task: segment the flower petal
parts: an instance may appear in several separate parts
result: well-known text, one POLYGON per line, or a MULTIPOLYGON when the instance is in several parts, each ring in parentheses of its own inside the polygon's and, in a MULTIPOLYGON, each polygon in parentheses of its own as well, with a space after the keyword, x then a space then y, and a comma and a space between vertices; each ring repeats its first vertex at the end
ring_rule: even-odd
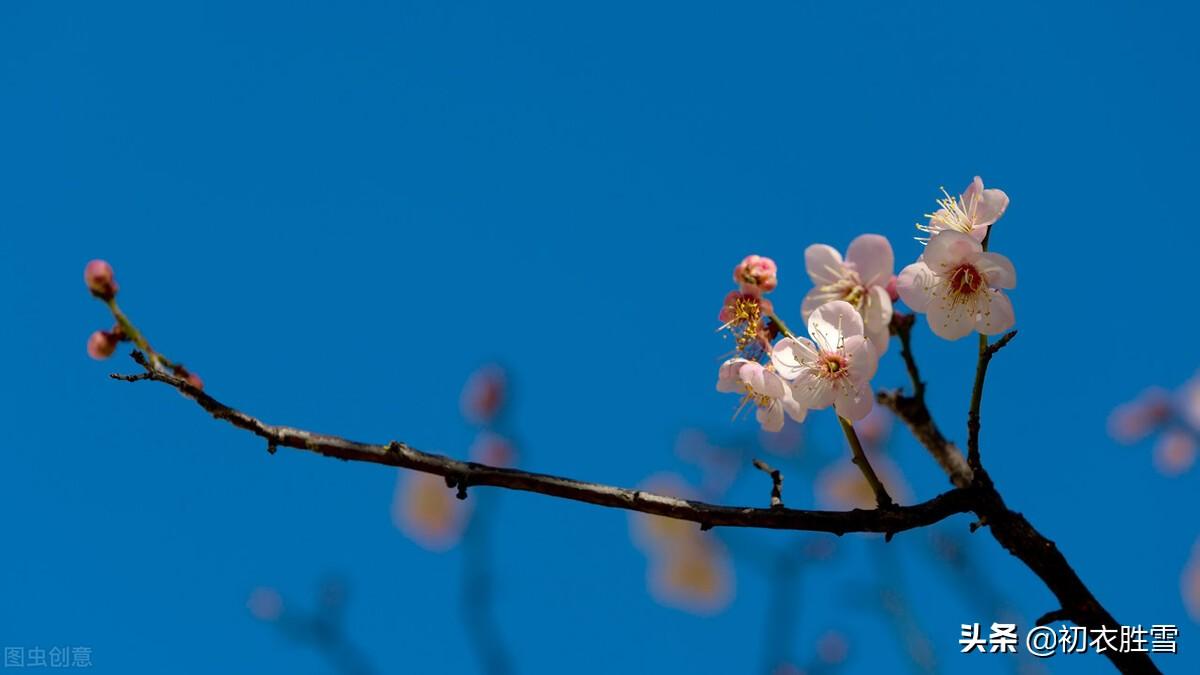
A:
POLYGON ((976 317, 977 328, 980 333, 986 335, 994 335, 1010 330, 1015 323, 1015 313, 1010 299, 1000 291, 988 290, 988 300, 985 311, 976 317))
POLYGON ((783 338, 776 343, 772 350, 771 359, 778 374, 786 380, 794 380, 804 368, 804 363, 814 361, 818 355, 814 344, 806 338, 783 338))
POLYGON ((841 300, 827 303, 814 311, 808 322, 809 334, 813 337, 820 349, 827 351, 831 351, 837 347, 840 338, 856 335, 864 335, 864 327, 863 320, 853 306, 841 300))
POLYGON ((804 371, 791 385, 793 399, 800 405, 809 409, 821 409, 826 408, 832 404, 836 393, 828 380, 818 377, 810 371, 804 371))
POLYGON ((894 269, 894 256, 892 248, 887 238, 877 234, 864 234, 854 239, 847 250, 846 260, 853 265, 861 281, 865 286, 886 285, 890 279, 894 269))
POLYGON ((956 340, 965 336, 974 330, 976 322, 974 314, 967 306, 958 304, 948 304, 940 302, 934 302, 929 305, 927 317, 932 332, 942 338, 949 340, 956 340))
POLYGON ((1011 261, 1006 257, 997 253, 983 252, 976 258, 974 265, 984 276, 989 287, 995 288, 1010 289, 1016 287, 1016 275, 1015 268, 1011 261))
POLYGON ((971 208, 975 204, 980 197, 984 189, 984 185, 981 177, 975 176, 971 183, 966 187, 960 195, 960 201, 967 209, 969 213, 971 208))
POLYGON ((894 313, 891 299, 886 289, 881 286, 872 286, 869 290, 863 313, 865 334, 873 339, 873 347, 879 355, 888 349, 888 326, 894 313))
POLYGON ((723 393, 734 393, 743 391, 742 381, 740 377, 740 371, 743 365, 749 362, 746 359, 737 358, 733 359, 729 359, 720 366, 717 385, 717 391, 723 393))
POLYGON ((822 305, 832 301, 844 298, 844 292, 842 289, 832 290, 823 290, 828 287, 818 287, 810 290, 806 295, 803 301, 801 309, 801 313, 803 320, 807 322, 811 316, 812 312, 822 305))
POLYGON ((873 352, 880 358, 886 353, 890 345, 890 329, 886 325, 878 329, 868 326, 866 330, 866 336, 871 343, 873 352))
POLYGON ((913 310, 917 312, 925 312, 934 298, 934 292, 937 282, 937 277, 929 266, 922 259, 905 267, 897 277, 896 290, 902 300, 913 310))
POLYGON ((773 371, 762 368, 760 376, 760 384, 756 388, 756 392, 774 399, 780 399, 786 397, 789 391, 787 384, 778 374, 773 371))
POLYGON ((789 390, 789 395, 780 401, 786 413, 796 422, 804 422, 808 409, 796 401, 789 390))
POLYGON ((996 222, 1003 214, 1009 204, 1009 198, 1006 193, 998 189, 984 189, 981 195, 975 212, 976 227, 986 227, 996 222))
POLYGON ((844 353, 848 360, 848 367, 852 377, 858 380, 866 381, 873 377, 877 369, 878 361, 878 356, 867 338, 859 336, 846 337, 844 348, 844 353))
POLYGON ((773 401, 770 405, 763 407, 759 407, 756 413, 756 418, 760 423, 765 431, 773 432, 777 432, 782 429, 784 422, 784 414, 783 407, 779 401, 773 401))
POLYGON ((851 387, 844 383, 838 389, 834 405, 838 415, 850 421, 860 420, 868 415, 873 405, 873 393, 868 386, 863 388, 851 387))
POLYGON ((805 251, 805 259, 806 269, 814 284, 818 286, 828 285, 837 281, 844 275, 844 262, 839 252, 832 247, 824 244, 812 244, 805 251))
POLYGON ((982 247, 980 243, 967 234, 951 230, 946 230, 933 237, 926 246, 923 256, 923 260, 931 269, 940 274, 945 274, 960 264, 969 260, 982 251, 982 247))

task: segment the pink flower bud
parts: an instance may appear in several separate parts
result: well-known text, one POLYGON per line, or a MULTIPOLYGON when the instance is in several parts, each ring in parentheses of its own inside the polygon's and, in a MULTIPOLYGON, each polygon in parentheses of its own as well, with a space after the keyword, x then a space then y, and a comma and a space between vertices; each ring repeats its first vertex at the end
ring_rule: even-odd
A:
POLYGON ((463 390, 460 403, 463 415, 470 421, 477 424, 485 424, 491 421, 504 403, 506 392, 506 377, 503 369, 495 365, 487 365, 474 372, 469 378, 463 390))
POLYGON ((89 262, 85 268, 84 276, 86 285, 93 295, 99 298, 107 300, 113 298, 118 290, 118 286, 114 279, 113 271, 111 265, 106 261, 97 259, 89 262))
POLYGON ((743 293, 756 295, 769 292, 775 289, 777 285, 777 265, 772 259, 756 255, 748 255, 735 268, 733 272, 733 278, 743 293))
POLYGON ((247 607, 253 616, 261 621, 272 622, 280 618, 283 612, 283 601, 278 591, 272 588, 257 588, 251 594, 247 602, 247 607))
POLYGON ((1197 453, 1197 442, 1191 431, 1183 429, 1168 429, 1159 438, 1155 445, 1153 458, 1156 469, 1164 475, 1171 477, 1177 476, 1189 470, 1195 462, 1197 453))
POLYGON ((897 280, 897 276, 893 275, 886 286, 886 289, 893 304, 899 300, 899 294, 896 286, 897 280))
POLYGON ((97 330, 89 337, 87 345, 87 352, 90 357, 97 360, 103 360, 112 356, 116 349, 119 343, 118 336, 110 332, 97 330))
POLYGON ((197 389, 204 389, 204 382, 197 374, 193 372, 189 372, 186 379, 188 382, 190 384, 197 389))

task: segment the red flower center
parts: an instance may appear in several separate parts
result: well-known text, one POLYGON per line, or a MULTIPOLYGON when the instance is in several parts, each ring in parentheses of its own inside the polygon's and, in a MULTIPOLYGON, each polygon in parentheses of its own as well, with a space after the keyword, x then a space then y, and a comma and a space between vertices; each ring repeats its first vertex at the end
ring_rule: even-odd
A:
POLYGON ((973 265, 964 263, 953 270, 949 275, 949 288, 952 294, 969 296, 975 294, 984 284, 983 276, 973 265))

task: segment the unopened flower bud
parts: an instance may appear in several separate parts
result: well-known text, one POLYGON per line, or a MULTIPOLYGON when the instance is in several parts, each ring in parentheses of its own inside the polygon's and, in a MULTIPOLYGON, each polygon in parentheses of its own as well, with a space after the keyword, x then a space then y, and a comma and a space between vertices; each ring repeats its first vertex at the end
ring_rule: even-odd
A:
POLYGON ((188 383, 197 389, 203 389, 204 385, 203 381, 197 374, 193 372, 189 372, 186 379, 188 383))
POLYGON ((103 360, 112 356, 116 349, 119 343, 119 338, 114 333, 98 330, 91 334, 88 340, 87 347, 87 352, 90 357, 97 360, 103 360))
POLYGON ((769 292, 775 289, 777 285, 777 265, 772 259, 756 255, 748 255, 734 268, 733 278, 743 293, 756 295, 769 292))
POLYGON ((111 265, 103 260, 96 259, 89 262, 85 268, 84 276, 87 287, 94 296, 106 300, 113 298, 118 290, 118 286, 114 279, 113 271, 111 265))
POLYGON ((247 607, 253 616, 261 621, 272 622, 280 618, 283 612, 283 601, 278 591, 272 588, 257 588, 251 594, 247 602, 247 607))
POLYGON ((470 421, 477 424, 486 424, 494 418, 504 403, 506 395, 506 379, 504 370, 496 365, 489 365, 481 368, 472 374, 464 387, 461 398, 461 409, 464 416, 470 421))

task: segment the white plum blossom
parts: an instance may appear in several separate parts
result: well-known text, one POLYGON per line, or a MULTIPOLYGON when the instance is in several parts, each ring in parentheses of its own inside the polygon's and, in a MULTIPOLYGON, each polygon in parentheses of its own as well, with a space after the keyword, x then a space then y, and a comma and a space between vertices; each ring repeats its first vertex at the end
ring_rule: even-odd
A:
POLYGON ((943 231, 955 231, 968 234, 977 241, 982 242, 988 231, 989 226, 996 222, 1003 214, 1009 203, 1009 197, 1000 189, 985 189, 981 178, 977 176, 958 198, 952 197, 942 188, 944 198, 937 201, 940 208, 932 214, 925 214, 929 220, 927 225, 918 224, 916 228, 930 235, 926 238, 919 237, 918 240, 927 242, 943 231))
POLYGON ((813 244, 804 251, 807 271, 815 286, 806 296, 802 305, 802 316, 807 321, 818 307, 835 300, 849 302, 862 317, 866 335, 871 341, 876 355, 882 355, 888 349, 889 327, 893 312, 892 301, 887 288, 893 277, 894 257, 892 247, 885 237, 875 234, 863 234, 850 243, 844 259, 836 249, 824 244, 813 244))
POLYGON ((900 297, 913 311, 926 313, 932 332, 945 339, 956 340, 975 330, 984 335, 998 334, 1010 329, 1015 323, 1014 310, 1010 300, 999 289, 1010 289, 1016 286, 1016 274, 1013 264, 1005 256, 983 251, 982 245, 970 235, 954 231, 944 231, 930 241, 920 259, 902 270, 895 285, 900 297))
POLYGON ((775 371, 757 362, 741 358, 734 358, 727 361, 720 367, 717 390, 724 393, 738 393, 744 395, 738 413, 749 403, 757 405, 756 418, 765 431, 778 432, 783 428, 785 414, 798 422, 802 422, 808 411, 796 402, 788 385, 775 371))
POLYGON ((865 337, 862 317, 851 304, 839 299, 820 306, 809 316, 808 327, 812 340, 801 338, 785 338, 777 342, 772 352, 772 361, 779 375, 790 382, 792 396, 797 404, 812 409, 828 408, 832 403, 839 416, 852 421, 861 420, 871 411, 874 397, 869 381, 876 371, 878 359, 871 342, 865 337))

